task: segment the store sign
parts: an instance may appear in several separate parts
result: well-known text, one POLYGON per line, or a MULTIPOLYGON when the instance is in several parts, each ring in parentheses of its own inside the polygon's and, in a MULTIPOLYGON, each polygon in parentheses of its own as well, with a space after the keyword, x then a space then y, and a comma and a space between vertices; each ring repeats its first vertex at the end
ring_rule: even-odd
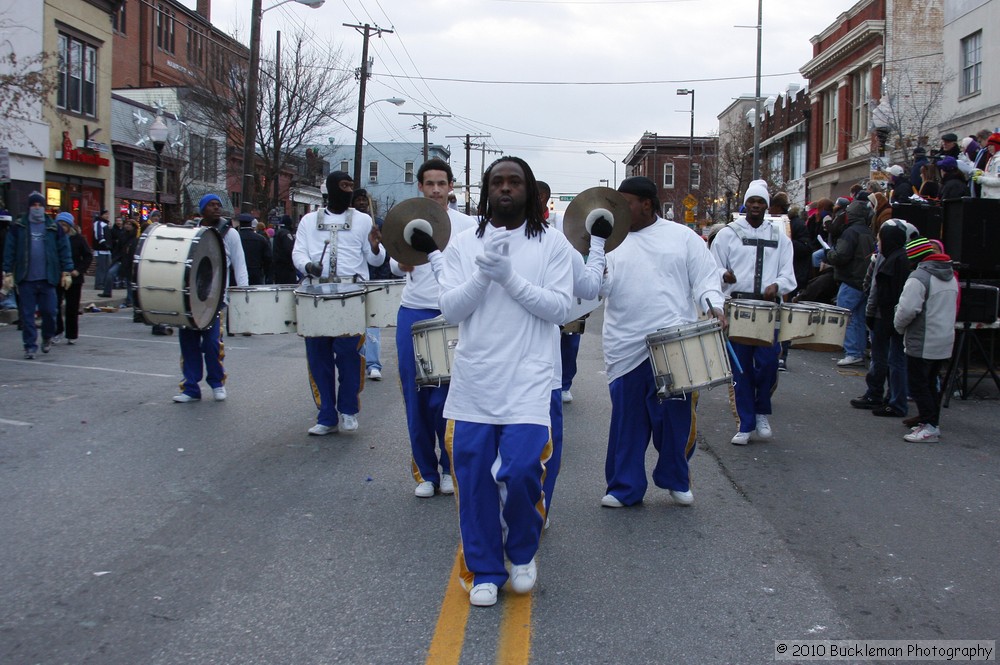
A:
POLYGON ((55 158, 64 161, 69 161, 96 166, 110 166, 110 161, 106 158, 102 157, 98 154, 87 152, 74 148, 68 132, 63 132, 63 140, 62 151, 55 151, 55 158))
POLYGON ((155 192, 156 170, 154 166, 136 163, 133 166, 133 170, 132 179, 133 177, 132 189, 141 192, 155 192))

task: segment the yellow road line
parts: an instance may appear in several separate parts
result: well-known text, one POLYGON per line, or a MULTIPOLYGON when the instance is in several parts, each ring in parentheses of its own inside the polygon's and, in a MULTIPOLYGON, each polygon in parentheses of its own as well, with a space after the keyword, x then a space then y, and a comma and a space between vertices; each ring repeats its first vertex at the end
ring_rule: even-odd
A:
POLYGON ((470 607, 468 591, 463 590, 459 582, 460 570, 459 554, 457 552, 448 583, 435 630, 426 661, 426 665, 459 665, 470 607))
POLYGON ((531 642, 531 620, 532 598, 531 594, 524 594, 506 593, 503 599, 504 614, 501 622, 496 661, 496 665, 526 665, 529 661, 531 642))

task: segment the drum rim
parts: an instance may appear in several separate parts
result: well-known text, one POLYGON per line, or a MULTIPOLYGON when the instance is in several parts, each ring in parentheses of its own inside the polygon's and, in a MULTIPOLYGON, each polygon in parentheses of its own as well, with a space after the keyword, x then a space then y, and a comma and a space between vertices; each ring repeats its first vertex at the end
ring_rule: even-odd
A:
POLYGON ((698 336, 705 331, 713 330, 717 330, 721 331, 721 324, 718 320, 713 318, 694 322, 675 327, 665 328, 661 328, 653 332, 649 333, 645 336, 647 343, 653 339, 653 341, 659 341, 658 335, 665 335, 669 333, 674 333, 683 332, 682 335, 669 336, 663 338, 668 340, 681 339, 693 336, 698 336), (695 332, 700 333, 696 335, 690 334, 695 332))
POLYGON ((449 323, 443 316, 439 316, 415 322, 411 325, 411 330, 418 329, 418 328, 422 331, 426 329, 449 328, 453 328, 458 329, 458 325, 449 323))
MULTIPOLYGON (((733 374, 731 373, 727 376, 721 377, 717 379, 713 379, 690 387, 678 392, 671 392, 667 391, 664 385, 664 390, 668 396, 686 395, 702 389, 710 389, 717 386, 733 382, 733 374)), ((654 376, 654 380, 660 378, 654 376)))
POLYGON ((779 307, 778 303, 769 301, 752 299, 730 299, 726 301, 726 305, 750 307, 759 307, 762 309, 774 309, 779 307))

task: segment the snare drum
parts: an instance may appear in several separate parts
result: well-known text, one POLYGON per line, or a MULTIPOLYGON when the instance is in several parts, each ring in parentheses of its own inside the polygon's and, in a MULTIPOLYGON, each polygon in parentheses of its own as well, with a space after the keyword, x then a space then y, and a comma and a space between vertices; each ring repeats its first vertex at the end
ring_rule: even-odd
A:
POLYGON ((733 299, 726 302, 726 314, 728 321, 728 336, 731 341, 747 345, 758 346, 772 346, 775 342, 775 332, 778 310, 778 304, 766 301, 733 299))
POLYGON ((449 383, 454 359, 455 349, 458 343, 458 326, 450 324, 441 316, 413 323, 412 334, 417 373, 416 384, 423 386, 439 386, 449 383))
POLYGON ((272 285, 266 286, 232 287, 228 290, 229 296, 229 315, 228 332, 235 334, 274 334, 293 333, 297 331, 294 291, 297 287, 293 285, 272 285))
POLYGON ((784 342, 812 336, 816 331, 819 320, 819 311, 814 305, 806 303, 782 303, 779 308, 778 315, 779 326, 778 337, 778 342, 784 342))
POLYGON ((847 326, 850 318, 850 310, 822 303, 806 302, 798 304, 812 306, 817 308, 815 330, 813 335, 791 341, 791 347, 827 352, 842 350, 845 338, 847 326))
POLYGON ((133 280, 136 285, 136 306, 147 324, 170 324, 202 330, 212 326, 223 301, 226 267, 225 257, 221 237, 215 229, 207 227, 184 227, 153 223, 140 237, 133 269, 133 280))
POLYGON ((294 292, 295 310, 298 335, 306 337, 330 337, 364 335, 365 331, 365 290, 362 285, 351 283, 324 283, 320 284, 301 285, 294 292))
POLYGON ((649 351, 658 391, 661 396, 686 394, 702 388, 731 383, 732 374, 720 323, 716 318, 669 329, 659 330, 646 336, 646 344, 649 351))
POLYGON ((404 278, 397 280, 376 280, 363 283, 366 289, 365 300, 366 322, 367 327, 375 327, 380 328, 396 326, 398 311, 401 304, 401 298, 405 282, 404 278))

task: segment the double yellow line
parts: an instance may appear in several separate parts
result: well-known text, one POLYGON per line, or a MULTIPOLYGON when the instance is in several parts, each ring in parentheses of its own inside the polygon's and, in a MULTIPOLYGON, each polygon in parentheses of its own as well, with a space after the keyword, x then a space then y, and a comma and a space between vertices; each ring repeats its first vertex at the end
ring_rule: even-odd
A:
MULTIPOLYGON (((426 665, 459 665, 470 608, 468 591, 463 590, 459 582, 460 572, 460 554, 457 552, 426 661, 426 665)), ((503 612, 497 646, 496 665, 526 665, 529 661, 531 641, 531 608, 532 596, 528 594, 505 594, 503 598, 503 612)))

